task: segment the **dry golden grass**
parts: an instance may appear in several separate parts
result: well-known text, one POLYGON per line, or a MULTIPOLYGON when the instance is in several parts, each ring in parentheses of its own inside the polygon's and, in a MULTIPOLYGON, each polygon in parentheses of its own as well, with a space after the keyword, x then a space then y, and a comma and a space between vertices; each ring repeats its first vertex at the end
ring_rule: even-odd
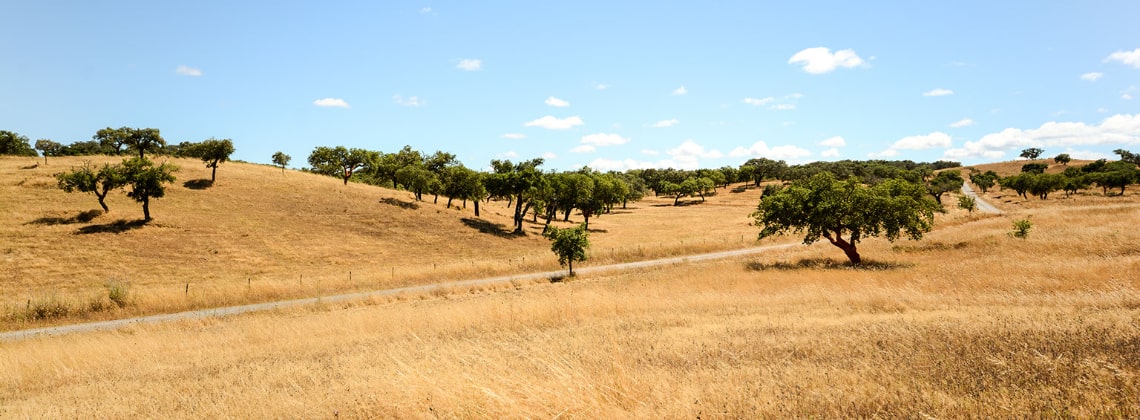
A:
POLYGON ((838 263, 843 253, 825 243, 742 259, 679 265, 639 272, 581 277, 571 282, 474 291, 460 290, 382 300, 4 343, 0 352, 0 417, 159 417, 163 418, 274 417, 620 418, 927 417, 1140 417, 1140 300, 1140 205, 1132 194, 1102 205, 1093 197, 1050 201, 1038 208, 985 217, 954 210, 942 217, 938 229, 920 242, 868 240, 859 246, 869 267, 855 270, 838 263), (1008 237, 1011 220, 1031 214, 1034 226, 1027 240, 1008 237))
MULTIPOLYGON (((185 187, 187 181, 209 179, 209 170, 198 160, 175 159, 178 180, 165 197, 152 202, 153 223, 138 228, 122 227, 142 218, 139 205, 117 191, 107 199, 112 211, 86 223, 76 220, 80 214, 99 208, 94 195, 59 191, 51 175, 90 160, 97 164, 120 161, 112 157, 52 158, 47 166, 35 159, 0 157, 0 239, 0 289, 0 331, 87 319, 101 319, 473 278, 504 274, 558 269, 557 261, 540 235, 541 224, 527 224, 528 236, 517 237, 497 231, 510 225, 510 211, 503 202, 488 203, 481 218, 475 218, 470 203, 468 209, 445 208, 445 201, 414 203, 410 193, 352 183, 344 186, 338 179, 234 161, 220 166, 216 185, 198 190, 185 187), (106 298, 108 283, 129 284, 129 305, 121 309, 106 298), (32 319, 27 315, 37 306, 70 306, 72 316, 32 319)), ((754 243, 755 229, 748 225, 759 191, 750 190, 739 194, 724 192, 699 205, 673 207, 671 199, 652 197, 591 221, 594 258, 582 266, 741 247, 754 243)), ((574 214, 570 222, 581 222, 581 215, 574 214)))

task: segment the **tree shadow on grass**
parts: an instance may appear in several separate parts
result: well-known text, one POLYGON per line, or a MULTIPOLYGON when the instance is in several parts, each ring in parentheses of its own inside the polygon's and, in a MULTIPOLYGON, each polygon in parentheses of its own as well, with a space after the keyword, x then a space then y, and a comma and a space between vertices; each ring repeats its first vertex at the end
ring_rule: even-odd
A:
POLYGON ((781 261, 766 263, 756 261, 750 262, 745 265, 746 269, 753 271, 766 271, 773 270, 786 271, 806 269, 843 270, 880 271, 903 269, 913 267, 915 264, 905 263, 872 261, 864 260, 860 265, 854 265, 846 260, 835 260, 827 258, 810 258, 808 259, 802 259, 796 262, 781 261))
POLYGON ((213 181, 206 179, 195 179, 184 182, 183 185, 186 188, 194 190, 201 190, 209 188, 213 186, 213 181))
POLYGON ((114 233, 117 234, 145 226, 147 222, 143 220, 137 220, 129 221, 122 219, 108 224, 92 225, 83 227, 77 230, 76 234, 114 233))
POLYGON ((462 218, 461 221, 467 226, 477 230, 482 233, 494 235, 498 237, 512 239, 524 236, 507 230, 504 225, 479 219, 469 218, 462 218))
POLYGON ((53 225, 83 223, 87 223, 104 213, 100 210, 96 209, 81 212, 74 216, 66 218, 58 217, 41 217, 25 224, 53 225))
POLYGON ((380 203, 386 204, 398 207, 404 209, 414 210, 419 208, 420 206, 414 202, 406 202, 393 198, 384 198, 379 200, 380 203))

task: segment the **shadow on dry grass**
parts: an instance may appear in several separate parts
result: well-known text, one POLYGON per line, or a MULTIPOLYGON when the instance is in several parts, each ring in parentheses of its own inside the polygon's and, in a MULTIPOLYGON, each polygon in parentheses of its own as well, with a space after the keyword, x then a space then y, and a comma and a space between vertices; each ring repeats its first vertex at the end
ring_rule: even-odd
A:
POLYGON ((506 226, 502 224, 490 222, 482 219, 466 218, 462 218, 461 220, 463 224, 477 230, 482 233, 494 235, 503 238, 513 239, 523 236, 507 230, 506 226))
POLYGON ((56 225, 82 223, 87 223, 104 213, 100 210, 97 209, 81 212, 74 216, 66 218, 60 217, 41 217, 25 224, 56 225))
POLYGON ((414 210, 419 208, 419 205, 414 202, 406 202, 393 198, 384 198, 378 201, 381 203, 386 204, 398 207, 403 209, 414 210))
POLYGON ((893 270, 911 268, 915 264, 905 263, 873 261, 864 260, 860 265, 854 265, 846 260, 836 260, 828 258, 811 258, 809 259, 802 259, 795 262, 781 261, 766 263, 755 261, 745 264, 746 270, 755 271, 782 270, 780 271, 809 269, 842 270, 852 270, 875 271, 893 270))
POLYGON ((83 227, 77 230, 77 234, 113 233, 118 234, 134 229, 140 228, 146 225, 146 221, 142 220, 137 220, 129 221, 122 219, 108 224, 92 225, 83 227))
POLYGON ((213 186, 213 181, 206 179, 195 179, 184 182, 183 185, 186 188, 194 190, 201 190, 209 188, 213 186))

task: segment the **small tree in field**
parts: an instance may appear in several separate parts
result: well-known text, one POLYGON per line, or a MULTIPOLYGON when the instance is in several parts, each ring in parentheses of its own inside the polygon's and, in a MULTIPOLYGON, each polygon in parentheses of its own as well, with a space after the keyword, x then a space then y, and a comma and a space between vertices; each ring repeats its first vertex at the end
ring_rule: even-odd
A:
POLYGON ((49 161, 47 159, 49 155, 57 155, 62 148, 60 143, 47 139, 38 139, 35 144, 35 149, 40 150, 44 158, 45 167, 49 161))
POLYGON ((291 156, 284 153, 280 151, 278 151, 272 155, 272 162, 276 165, 281 167, 283 175, 286 166, 287 166, 291 159, 291 156))
POLYGON ((844 251, 853 265, 862 263, 856 248, 857 243, 866 237, 883 236, 891 242, 903 234, 916 241, 933 227, 934 212, 941 212, 941 205, 930 199, 924 186, 897 179, 890 179, 869 187, 862 184, 855 177, 840 182, 830 172, 822 172, 784 188, 761 200, 757 211, 752 214, 761 230, 759 239, 785 233, 804 233, 803 244, 811 244, 823 238, 844 251))
POLYGON ((569 268, 569 276, 574 276, 573 267, 573 261, 585 261, 587 257, 586 251, 589 247, 588 233, 584 224, 575 227, 562 229, 552 226, 548 226, 542 235, 552 241, 551 249, 559 258, 559 262, 561 266, 569 268))
POLYGON ((211 168, 211 184, 216 180, 216 171, 219 165, 224 162, 229 160, 230 155, 235 151, 234 147, 230 139, 219 139, 210 138, 200 143, 192 145, 186 153, 189 156, 196 157, 202 160, 205 164, 207 168, 211 168))
POLYGON ((93 193, 97 198, 100 205, 106 213, 110 211, 104 199, 111 190, 120 188, 126 184, 126 178, 121 167, 117 165, 113 166, 105 164, 96 172, 88 161, 82 168, 63 173, 56 174, 59 187, 68 193, 76 191, 93 193))
POLYGON ((175 179, 173 172, 177 171, 177 167, 166 163, 156 166, 150 161, 144 158, 132 158, 124 162, 124 172, 127 182, 132 188, 127 194, 131 198, 142 204, 144 215, 144 223, 152 220, 149 207, 150 199, 164 197, 166 189, 164 184, 173 183, 175 179))
POLYGON ((1057 163, 1064 165, 1062 166, 1067 166, 1067 165, 1071 160, 1071 156, 1066 153, 1062 153, 1054 157, 1054 162, 1057 163))
POLYGON ((968 211, 968 213, 972 214, 976 207, 976 201, 973 197, 965 195, 961 195, 958 199, 958 207, 968 211))
POLYGON ((1044 152, 1044 149, 1033 147, 1035 148, 1028 148, 1022 150, 1019 156, 1031 160, 1035 160, 1041 156, 1044 152))

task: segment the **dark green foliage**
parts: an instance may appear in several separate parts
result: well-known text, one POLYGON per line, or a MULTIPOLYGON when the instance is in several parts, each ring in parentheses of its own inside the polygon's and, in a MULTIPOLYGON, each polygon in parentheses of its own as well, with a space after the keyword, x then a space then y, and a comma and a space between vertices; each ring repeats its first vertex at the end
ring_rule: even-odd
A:
POLYGON ((105 164, 97 171, 92 168, 89 162, 85 162, 84 167, 67 172, 55 174, 60 188, 69 193, 75 191, 86 192, 95 194, 103 211, 108 213, 109 209, 105 202, 105 198, 110 191, 125 186, 128 181, 122 166, 105 164))
POLYGON ((588 237, 588 232, 584 223, 575 227, 560 229, 554 226, 547 226, 542 235, 552 242, 551 249, 559 258, 559 262, 561 266, 569 268, 569 276, 574 276, 573 266, 573 262, 578 261, 585 261, 588 257, 586 252, 590 245, 588 237))
POLYGON ((1066 153, 1062 153, 1054 157, 1054 162, 1062 165, 1065 166, 1072 160, 1070 155, 1066 153))
POLYGON ((29 143, 29 139, 25 136, 20 135, 14 132, 0 130, 0 155, 31 156, 37 156, 36 152, 29 143))
POLYGON ((123 172, 131 189, 127 195, 136 201, 142 204, 144 215, 144 223, 152 220, 149 208, 150 199, 165 197, 166 185, 175 181, 174 173, 178 168, 167 163, 156 166, 150 161, 144 158, 132 158, 124 161, 123 166, 123 172))
POLYGON ((995 185, 1000 177, 997 173, 991 170, 989 170, 984 173, 979 173, 971 174, 970 177, 971 182, 978 186, 982 193, 986 193, 991 188, 995 185))
POLYGON ((958 197, 958 207, 967 211, 972 214, 976 207, 976 201, 974 197, 966 195, 962 195, 958 197))
POLYGON ((45 166, 48 162, 48 156, 57 156, 63 147, 60 143, 47 139, 40 139, 36 141, 35 149, 40 151, 44 158, 45 166))
POLYGON ((940 160, 934 162, 930 165, 932 170, 938 170, 954 168, 961 167, 961 162, 950 161, 940 160))
POLYGON ((1048 164, 1044 163, 1029 163, 1022 166, 1021 171, 1023 173, 1042 174, 1048 169, 1048 164))
POLYGON ((857 243, 867 237, 883 236, 891 242, 904 235, 916 241, 932 228, 935 212, 941 211, 939 205, 927 196, 927 190, 921 185, 897 179, 886 180, 873 186, 866 186, 854 177, 841 182, 834 175, 824 172, 794 183, 761 200, 757 211, 753 215, 757 226, 761 226, 760 238, 786 233, 804 233, 803 243, 811 244, 823 237, 844 251, 852 264, 860 264, 861 260, 856 248, 857 243))
POLYGON ((739 177, 743 180, 750 180, 757 186, 766 179, 781 179, 788 167, 785 161, 781 160, 774 160, 766 158, 754 158, 747 161, 739 168, 739 177))
POLYGON ((1119 156, 1121 161, 1127 162, 1131 163, 1135 165, 1140 165, 1140 154, 1135 154, 1127 150, 1123 149, 1115 149, 1113 152, 1119 156))
POLYGON ((1030 231, 1032 224, 1029 220, 1025 219, 1020 219, 1013 222, 1013 230, 1010 234, 1010 236, 1022 239, 1026 239, 1030 231))
POLYGON ((358 148, 348 149, 342 146, 331 148, 322 146, 314 149, 308 160, 314 172, 342 178, 345 186, 356 171, 365 168, 373 168, 377 166, 380 160, 380 153, 358 148))
POLYGON ((1038 158, 1044 153, 1044 149, 1033 147, 1035 148, 1028 148, 1022 150, 1019 156, 1025 158, 1032 160, 1036 160, 1038 158))
POLYGON ((954 191, 960 190, 964 182, 959 170, 948 170, 940 172, 927 183, 928 192, 933 196, 938 204, 942 205, 941 198, 944 193, 954 191))
POLYGON ((272 156, 272 162, 276 165, 281 167, 283 175, 286 166, 288 165, 291 160, 291 156, 284 153, 280 151, 276 151, 272 156))
POLYGON ((116 129, 108 127, 98 131, 92 138, 97 141, 107 150, 112 150, 116 155, 121 154, 124 148, 136 151, 140 158, 144 158, 144 152, 160 152, 166 145, 166 141, 162 138, 158 129, 154 128, 141 128, 121 127, 116 129))
POLYGON ((508 160, 491 160, 493 172, 486 177, 485 184, 487 191, 491 196, 508 199, 514 206, 514 233, 522 235, 524 217, 534 204, 534 199, 538 197, 545 179, 538 167, 544 163, 544 159, 536 158, 529 161, 514 163, 508 160))
POLYGON ((230 155, 235 151, 232 141, 229 139, 220 139, 211 138, 199 143, 192 143, 180 145, 179 152, 182 156, 198 158, 205 162, 206 167, 212 169, 210 182, 213 183, 216 179, 216 171, 219 165, 224 162, 229 160, 230 155))

